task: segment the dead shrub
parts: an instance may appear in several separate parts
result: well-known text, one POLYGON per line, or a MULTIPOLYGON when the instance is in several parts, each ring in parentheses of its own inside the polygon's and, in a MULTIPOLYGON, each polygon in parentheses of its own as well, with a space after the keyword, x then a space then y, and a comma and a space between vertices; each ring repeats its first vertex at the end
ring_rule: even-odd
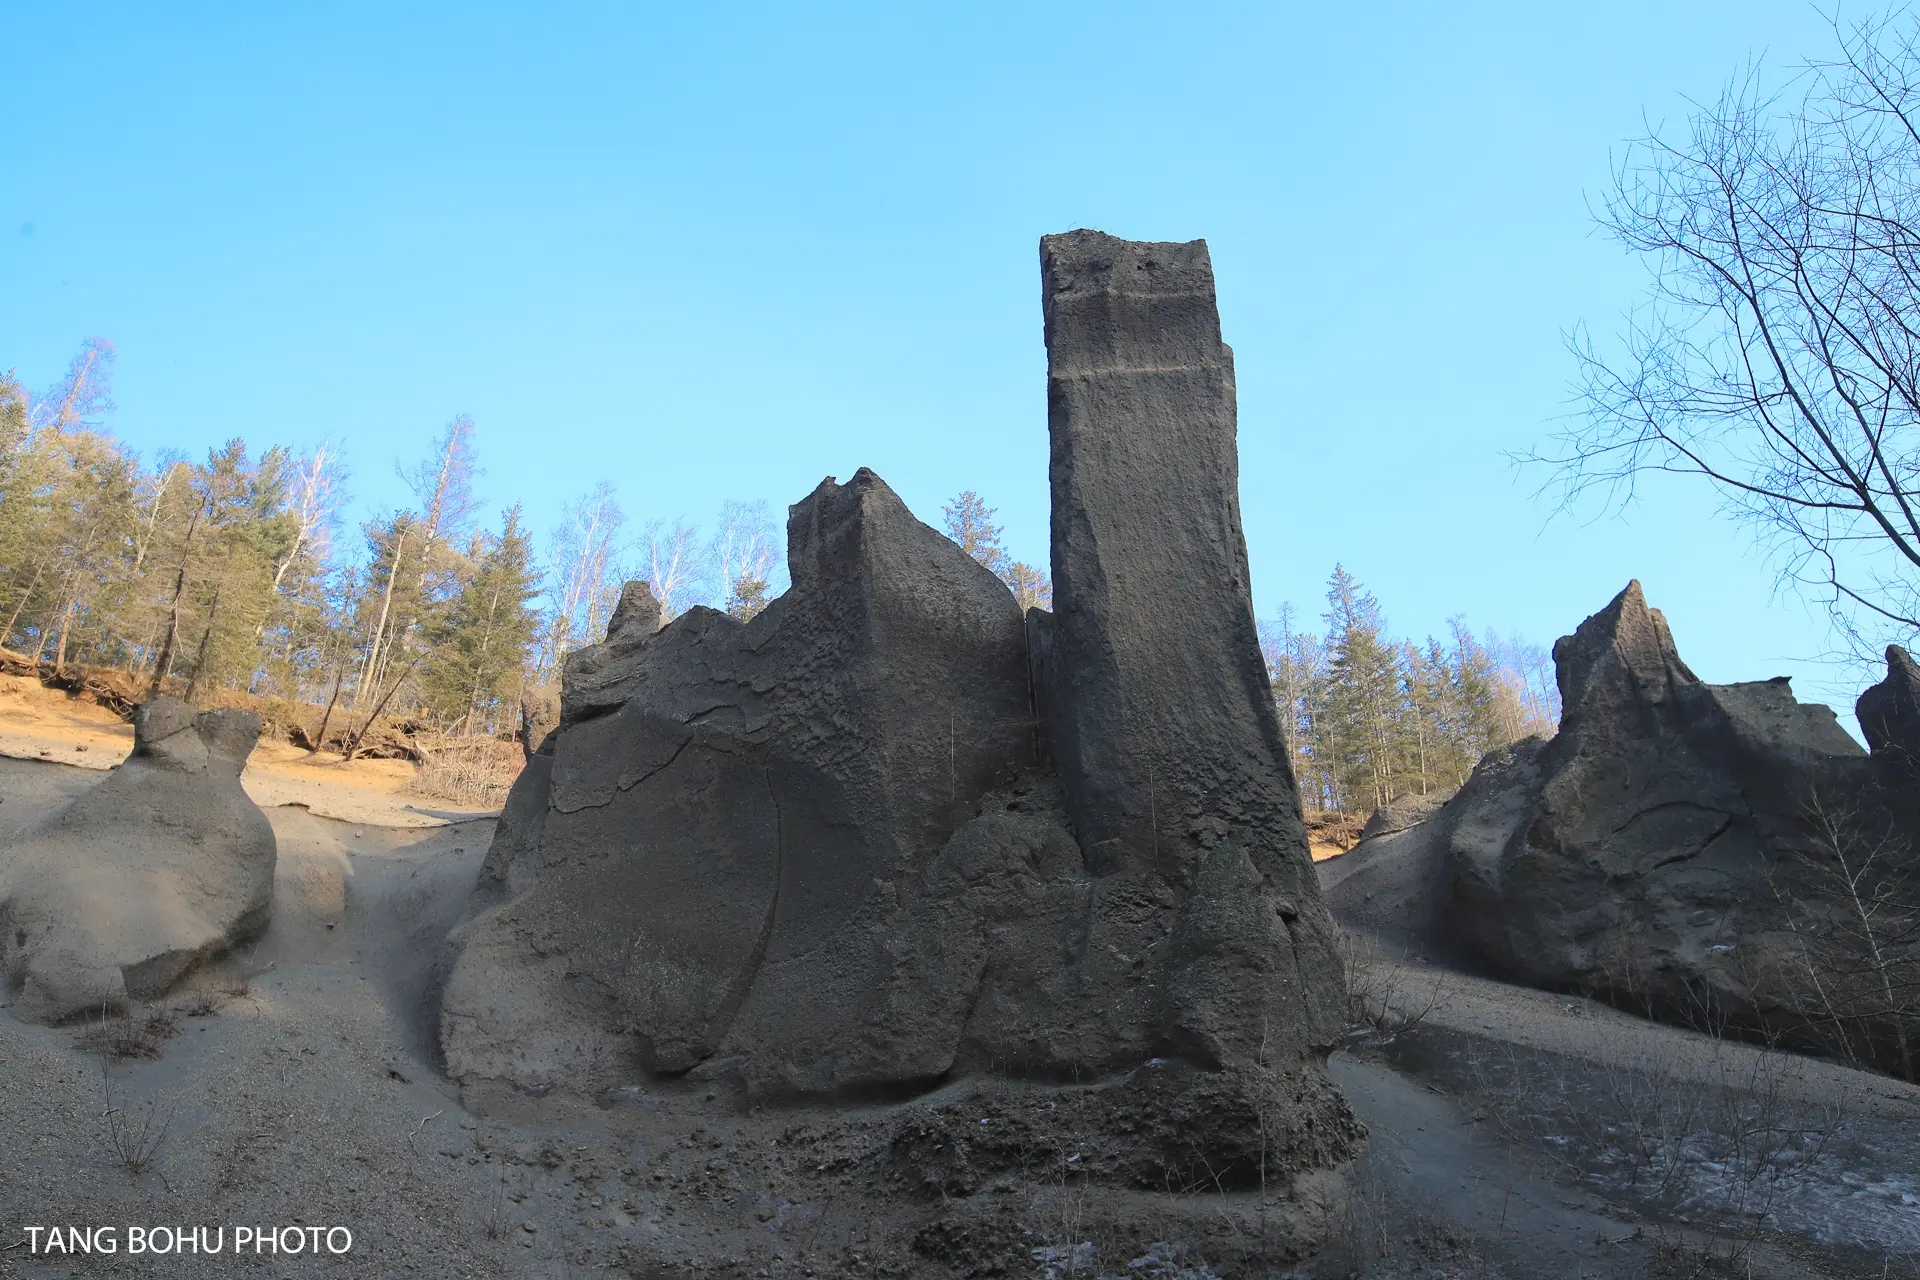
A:
POLYGON ((423 737, 417 741, 421 761, 411 789, 418 794, 466 805, 493 808, 501 807, 524 762, 524 754, 517 743, 491 738, 442 737, 430 740, 423 737))
POLYGON ((162 1056, 163 1046, 178 1032, 177 1017, 172 1009, 157 1009, 137 1014, 130 1008, 117 1013, 103 1012, 100 1021, 83 1029, 78 1038, 79 1047, 97 1053, 109 1062, 139 1059, 157 1059, 162 1056))
POLYGON ((1373 946, 1342 929, 1338 933, 1338 946, 1347 984, 1348 1043, 1367 1042, 1383 1045, 1420 1025, 1439 1004, 1445 990, 1445 974, 1438 971, 1429 977, 1381 955, 1373 946))
POLYGON ((1816 795, 1805 811, 1812 837, 1770 868, 1769 881, 1797 947, 1785 972, 1770 974, 1806 1018, 1806 1027, 1794 1029, 1793 1040, 1811 1044, 1843 1061, 1911 1081, 1920 1081, 1920 877, 1911 843, 1889 818, 1816 795))

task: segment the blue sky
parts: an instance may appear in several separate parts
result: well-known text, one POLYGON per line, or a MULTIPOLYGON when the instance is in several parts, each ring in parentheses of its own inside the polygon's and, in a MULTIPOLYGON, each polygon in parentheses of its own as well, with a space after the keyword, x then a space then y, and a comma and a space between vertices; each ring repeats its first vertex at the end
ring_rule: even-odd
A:
POLYGON ((871 465, 929 522, 956 491, 972 487, 1000 510, 1015 555, 1044 562, 1047 512, 1044 374, 1036 243, 1040 234, 1086 225, 1137 239, 1209 239, 1240 384, 1242 489, 1258 611, 1269 617, 1287 600, 1316 615, 1335 560, 1378 594, 1396 633, 1441 632, 1449 616, 1549 643, 1638 576, 1704 679, 1795 677, 1798 690, 1849 711, 1857 676, 1811 661, 1830 646, 1818 611, 1775 592, 1770 568, 1696 486, 1654 484, 1625 516, 1556 516, 1511 461, 1568 411, 1570 325, 1610 334, 1644 290, 1645 270, 1594 231, 1589 211, 1624 140, 1707 96, 1752 56, 1783 67, 1830 50, 1825 21, 1806 3, 1022 5, 66 5, 9 0, 0 88, 0 364, 44 387, 91 333, 118 344, 116 431, 141 450, 335 439, 347 448, 360 512, 404 500, 393 462, 414 460, 453 413, 475 416, 486 500, 522 503, 542 533, 570 498, 609 478, 631 519, 711 518, 724 498, 794 502, 822 478, 871 465))

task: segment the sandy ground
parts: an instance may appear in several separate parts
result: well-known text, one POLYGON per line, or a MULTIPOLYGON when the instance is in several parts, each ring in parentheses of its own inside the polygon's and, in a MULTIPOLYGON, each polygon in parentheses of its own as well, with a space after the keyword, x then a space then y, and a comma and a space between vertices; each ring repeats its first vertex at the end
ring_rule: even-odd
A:
MULTIPOLYGON (((273 923, 264 937, 118 1030, 153 1055, 110 1062, 94 1028, 24 1026, 0 1008, 0 1277, 179 1275, 910 1277, 927 1273, 884 1186, 886 1104, 832 1113, 799 1110, 719 1113, 702 1084, 639 1081, 590 1098, 453 1087, 434 1068, 432 979, 443 936, 466 904, 493 822, 407 812, 400 793, 366 782, 345 799, 324 793, 340 770, 307 778, 258 757, 248 773, 307 782, 305 800, 266 806, 280 846, 273 923), (352 1231, 348 1253, 233 1253, 239 1227, 352 1231), (223 1229, 222 1254, 129 1255, 129 1226, 223 1229), (115 1254, 52 1254, 29 1227, 115 1227, 115 1254), (371 820, 341 821, 324 812, 365 812, 371 820)), ((1810 1059, 1789 1058, 1359 948, 1354 969, 1370 1010, 1332 1066, 1371 1137, 1366 1155, 1348 1174, 1352 1203, 1323 1259, 1239 1275, 1457 1280, 1673 1275, 1920 1277, 1920 1090, 1810 1059), (1746 1151, 1713 1141, 1727 1125, 1733 1111, 1746 1151)), ((1064 1183, 1050 1193, 974 1196, 1029 1237, 990 1274, 1042 1280, 1048 1250, 1087 1261, 1078 1277, 1213 1277, 1196 1266, 1160 1269, 1076 1228, 1083 1195, 1064 1183)), ((96 781, 99 774, 48 760, 0 759, 0 839, 96 781)), ((1259 1207, 1218 1196, 1221 1215, 1259 1207)), ((37 722, 4 733, 57 735, 37 722)))
MULTIPOLYGON (((356 760, 350 766, 331 753, 311 754, 282 742, 262 740, 251 756, 241 782, 259 806, 303 805, 312 813, 345 821, 402 827, 432 827, 490 812, 417 795, 408 791, 416 772, 412 762, 396 760, 356 760)), ((0 756, 58 763, 105 771, 120 763, 133 747, 133 729, 108 710, 48 689, 29 677, 0 676, 0 756)))

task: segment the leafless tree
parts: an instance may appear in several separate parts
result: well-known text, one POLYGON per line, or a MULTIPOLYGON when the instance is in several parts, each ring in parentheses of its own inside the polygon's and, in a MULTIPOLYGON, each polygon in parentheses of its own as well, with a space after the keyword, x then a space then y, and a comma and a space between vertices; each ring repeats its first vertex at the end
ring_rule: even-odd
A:
POLYGON ((1845 1060, 1883 1069, 1908 1080, 1920 1079, 1920 876, 1915 875, 1912 845, 1874 806, 1861 807, 1815 795, 1806 813, 1810 838, 1770 871, 1770 884, 1797 945, 1790 972, 1766 975, 1794 992, 1792 1003, 1806 1010, 1814 1039, 1845 1060))
POLYGON ((1652 269, 1652 294, 1614 350, 1602 351, 1581 331, 1573 336, 1585 411, 1534 460, 1554 463, 1567 500, 1595 489, 1623 502, 1643 476, 1664 471, 1706 479, 1730 512, 1750 522, 1778 559, 1784 581, 1811 590, 1829 605, 1844 635, 1859 644, 1920 632, 1920 53, 1915 22, 1900 15, 1849 26, 1833 21, 1838 58, 1805 65, 1776 90, 1758 65, 1735 78, 1713 103, 1695 107, 1683 136, 1656 129, 1630 147, 1618 166, 1599 221, 1652 269))
POLYGON ((671 523, 656 521, 649 525, 643 537, 641 552, 647 565, 652 592, 660 602, 662 622, 669 621, 697 601, 701 574, 698 529, 683 519, 671 523))
POLYGON ((719 598, 730 607, 737 598, 736 584, 747 583, 749 595, 755 583, 763 596, 773 577, 780 550, 780 541, 764 499, 753 502, 727 501, 722 504, 718 525, 709 549, 709 557, 717 582, 719 598))
POLYGON ((610 611, 608 582, 615 537, 624 519, 610 483, 603 481, 566 508, 564 522, 554 531, 555 595, 546 651, 541 666, 543 673, 556 672, 563 657, 573 649, 596 641, 610 611))

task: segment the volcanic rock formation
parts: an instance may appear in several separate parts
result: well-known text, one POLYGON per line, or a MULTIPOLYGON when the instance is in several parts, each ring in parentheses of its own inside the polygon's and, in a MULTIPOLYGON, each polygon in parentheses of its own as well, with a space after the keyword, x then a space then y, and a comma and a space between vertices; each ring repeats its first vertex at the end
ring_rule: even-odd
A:
POLYGON ((1887 790, 1898 792, 1920 790, 1920 669, 1905 649, 1894 644, 1886 649, 1887 677, 1864 691, 1856 704, 1856 716, 1887 790))
POLYGON ((1556 737, 1524 740, 1492 752, 1437 816, 1411 830, 1367 840, 1321 872, 1330 902, 1342 922, 1416 950, 1452 952, 1529 986, 1594 993, 1655 1017, 1757 1032, 1887 1065, 1896 1022, 1912 1018, 1873 993, 1890 972, 1870 973, 1872 963, 1916 964, 1920 956, 1887 949, 1897 928, 1880 940, 1850 931, 1859 907, 1913 902, 1920 864, 1913 855, 1911 801, 1875 777, 1909 788, 1905 744, 1916 740, 1912 665, 1898 649, 1889 653, 1889 678, 1861 698, 1860 711, 1877 769, 1824 706, 1797 703, 1785 678, 1729 685, 1702 683, 1680 658, 1664 619, 1634 583, 1554 648, 1564 715, 1556 737))
POLYGON ((239 777, 262 726, 253 712, 229 708, 199 713, 173 698, 155 697, 135 709, 135 750, 110 776, 0 849, 0 966, 16 1017, 50 1022, 159 997, 197 965, 263 933, 270 917, 277 842, 267 819, 242 790, 239 777))
MULTIPOLYGON (((1054 614, 1022 614, 1002 582, 910 512, 872 471, 822 484, 789 512, 790 589, 748 622, 699 606, 657 629, 658 604, 631 583, 605 641, 566 660, 559 726, 515 785, 445 974, 440 1025, 447 1070, 462 1081, 593 1088, 640 1073, 660 1086, 690 1078, 734 1101, 884 1102, 956 1085, 1020 1112, 993 1130, 995 1161, 1030 1171, 1056 1156, 1067 1124, 1103 1130, 1086 1148, 1089 1176, 1121 1186, 1279 1186, 1348 1157, 1359 1134, 1323 1063, 1341 1028, 1343 984, 1258 648, 1239 513, 1231 353, 1221 340, 1205 244, 1142 244, 1081 231, 1042 241, 1052 454, 1054 614)), ((946 1171, 925 1192, 962 1195, 989 1161, 980 1129, 954 1130, 932 1102, 900 1127, 891 1159, 923 1154, 946 1171)))
POLYGON ((1423 793, 1411 793, 1394 798, 1376 808, 1361 829, 1359 839, 1363 840, 1407 830, 1432 818, 1453 795, 1453 789, 1423 793))

